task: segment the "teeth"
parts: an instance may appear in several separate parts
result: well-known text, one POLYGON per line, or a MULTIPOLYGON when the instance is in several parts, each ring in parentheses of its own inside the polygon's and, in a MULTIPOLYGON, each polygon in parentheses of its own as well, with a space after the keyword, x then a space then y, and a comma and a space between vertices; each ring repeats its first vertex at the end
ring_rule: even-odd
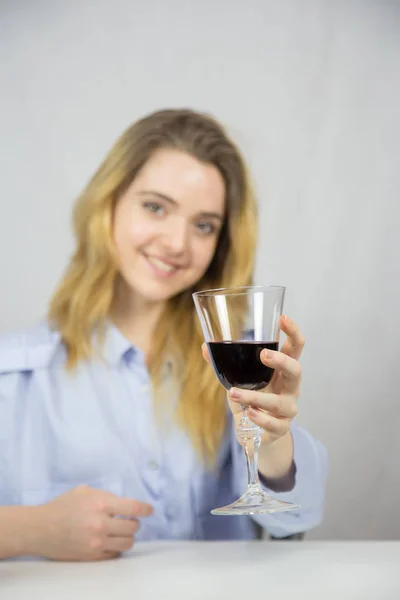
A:
POLYGON ((153 257, 149 257, 148 260, 158 268, 163 271, 167 273, 169 273, 176 269, 174 268, 176 267, 167 264, 162 261, 158 259, 153 257))

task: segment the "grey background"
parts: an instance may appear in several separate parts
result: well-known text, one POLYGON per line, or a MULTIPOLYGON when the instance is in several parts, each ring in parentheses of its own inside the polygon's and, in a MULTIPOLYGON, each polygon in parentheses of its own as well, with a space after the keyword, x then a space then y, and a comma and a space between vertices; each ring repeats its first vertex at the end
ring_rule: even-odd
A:
POLYGON ((400 538, 399 414, 399 268, 400 6, 399 2, 306 0, 188 1, 62 0, 0 1, 0 170, 1 194, 0 239, 0 332, 30 325, 44 314, 49 297, 73 248, 69 225, 72 202, 117 136, 136 118, 158 107, 187 106, 212 112, 228 126, 245 153, 252 170, 261 208, 261 239, 257 267, 257 282, 287 285, 287 312, 298 321, 307 336, 299 422, 325 443, 331 457, 326 519, 310 538, 400 538))

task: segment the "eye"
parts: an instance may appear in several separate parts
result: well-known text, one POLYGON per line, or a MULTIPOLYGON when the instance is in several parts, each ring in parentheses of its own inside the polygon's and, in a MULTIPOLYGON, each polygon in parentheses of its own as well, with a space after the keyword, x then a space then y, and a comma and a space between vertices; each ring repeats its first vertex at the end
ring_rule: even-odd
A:
POLYGON ((214 224, 207 222, 199 222, 196 226, 198 230, 201 234, 206 236, 209 235, 216 233, 217 229, 217 228, 214 224))
POLYGON ((147 211, 155 215, 159 216, 163 216, 165 213, 165 208, 160 204, 154 201, 148 201, 143 203, 143 208, 147 211))

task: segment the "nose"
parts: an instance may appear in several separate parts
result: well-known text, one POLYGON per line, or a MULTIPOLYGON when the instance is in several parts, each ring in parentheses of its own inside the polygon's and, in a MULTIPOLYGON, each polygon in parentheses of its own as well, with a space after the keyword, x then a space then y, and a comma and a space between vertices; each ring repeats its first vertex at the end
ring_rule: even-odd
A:
POLYGON ((171 219, 166 228, 163 239, 164 247, 169 254, 176 256, 180 256, 186 253, 188 246, 188 237, 189 233, 188 228, 188 224, 185 219, 181 216, 176 215, 175 218, 171 219))

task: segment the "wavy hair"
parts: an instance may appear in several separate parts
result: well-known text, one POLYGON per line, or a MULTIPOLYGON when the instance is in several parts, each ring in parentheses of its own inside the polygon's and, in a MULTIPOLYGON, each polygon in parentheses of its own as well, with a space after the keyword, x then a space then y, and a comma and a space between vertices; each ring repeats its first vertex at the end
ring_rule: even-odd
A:
MULTIPOLYGON (((73 225, 76 242, 76 248, 64 275, 55 291, 49 307, 49 321, 60 333, 68 353, 67 368, 73 369, 78 362, 93 356, 93 332, 104 328, 108 318, 112 317, 116 286, 119 275, 118 262, 113 242, 112 227, 116 203, 154 152, 162 148, 177 149, 188 153, 204 163, 214 165, 223 177, 226 194, 226 215, 213 259, 206 273, 195 286, 168 300, 156 328, 152 345, 154 358, 148 368, 155 390, 160 389, 167 348, 172 351, 180 367, 175 373, 180 392, 176 419, 188 434, 199 455, 208 463, 214 463, 226 425, 226 404, 225 391, 218 382, 211 367, 201 357, 202 333, 191 296, 192 292, 212 288, 251 285, 256 244, 256 206, 246 167, 241 154, 220 123, 209 115, 186 109, 169 109, 155 112, 141 119, 129 127, 116 142, 76 202, 73 212, 73 225)), ((162 394, 155 393, 156 404, 162 402, 162 394)))

